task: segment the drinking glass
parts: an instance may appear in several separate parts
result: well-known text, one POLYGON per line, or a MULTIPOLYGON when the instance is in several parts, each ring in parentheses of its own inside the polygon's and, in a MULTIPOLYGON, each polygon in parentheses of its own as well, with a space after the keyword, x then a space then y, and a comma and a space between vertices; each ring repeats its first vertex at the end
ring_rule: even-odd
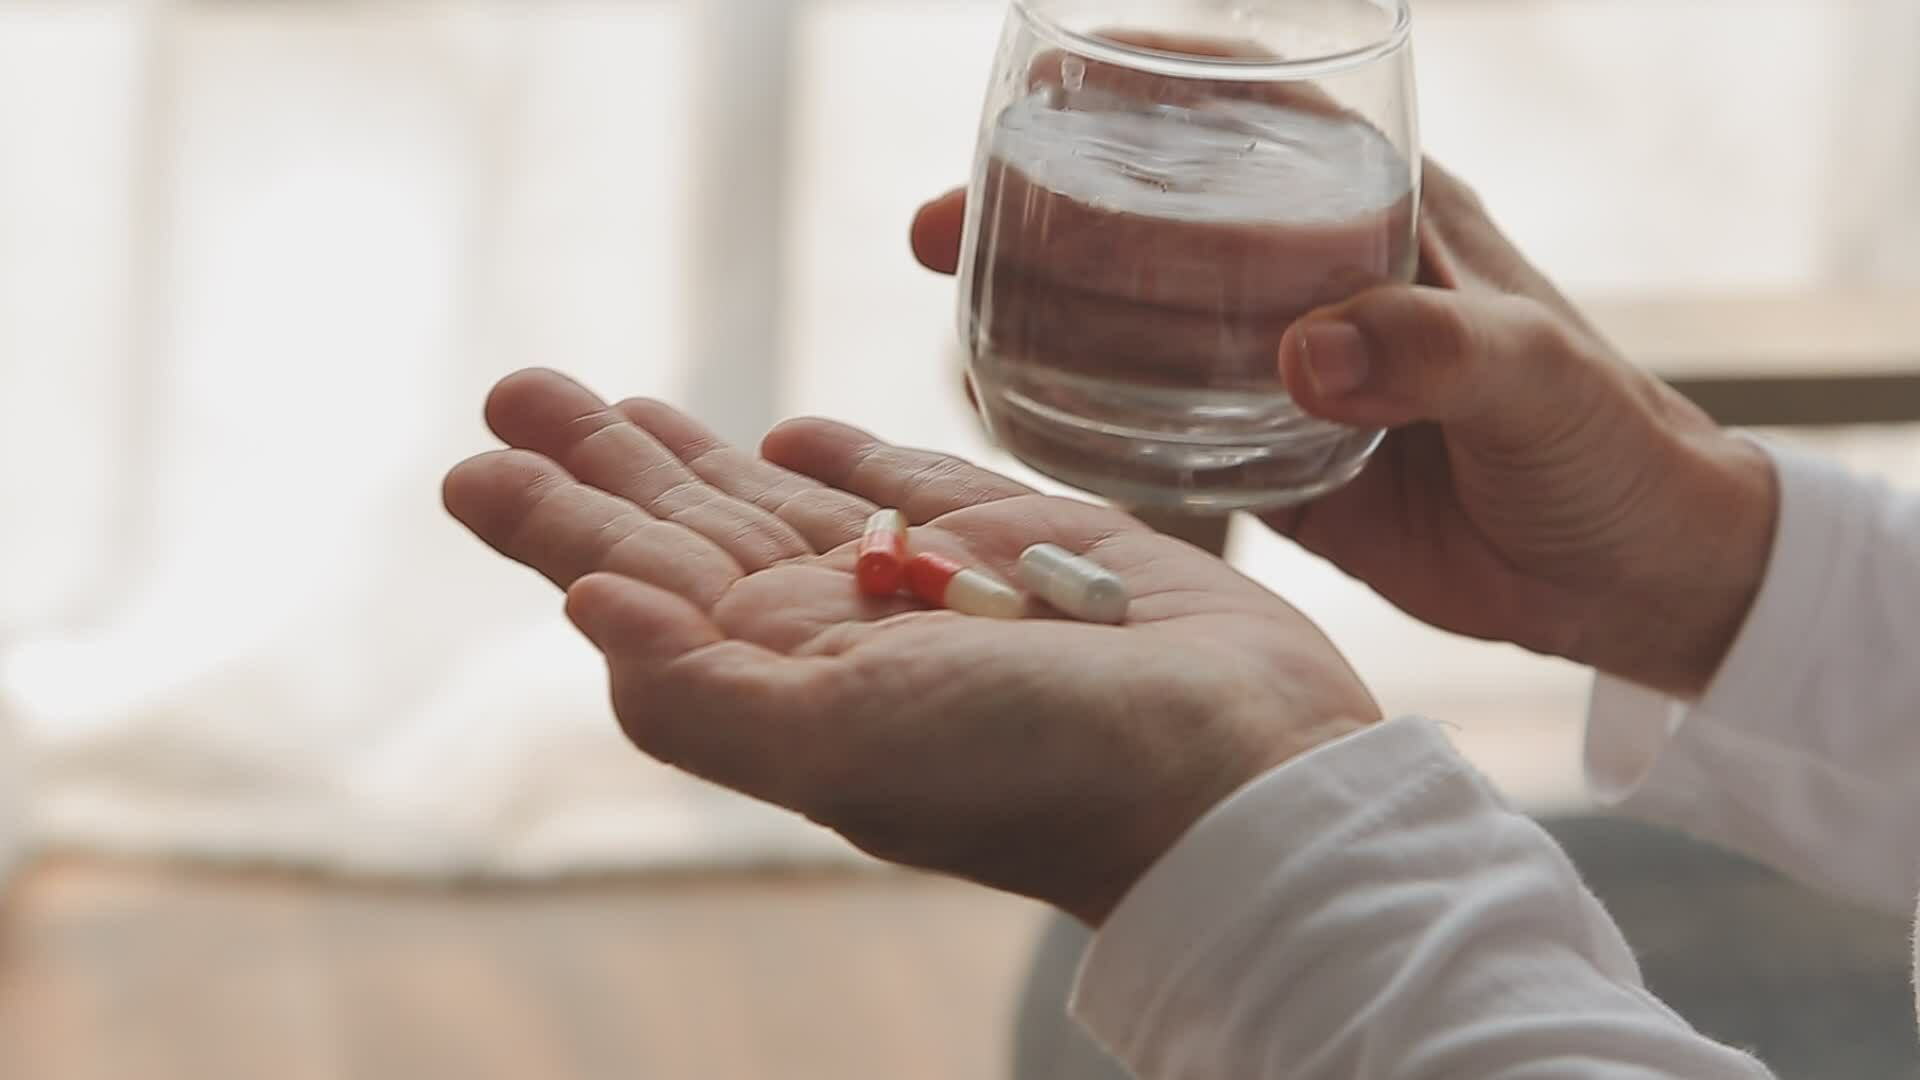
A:
POLYGON ((961 323, 976 400, 997 442, 1042 473, 1136 508, 1201 514, 1288 506, 1325 494, 1359 474, 1382 435, 1316 420, 1294 406, 1279 379, 1278 346, 1287 327, 1306 312, 1386 282, 1410 282, 1416 271, 1420 178, 1407 0, 1012 0, 985 106, 961 255, 961 323))

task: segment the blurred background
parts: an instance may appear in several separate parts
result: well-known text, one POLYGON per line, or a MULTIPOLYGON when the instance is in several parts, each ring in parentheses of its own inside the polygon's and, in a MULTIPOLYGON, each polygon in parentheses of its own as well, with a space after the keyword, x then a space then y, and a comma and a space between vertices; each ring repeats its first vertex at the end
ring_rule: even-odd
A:
MULTIPOLYGON (((492 380, 523 365, 554 365, 608 395, 658 395, 749 441, 780 417, 816 411, 1018 472, 982 440, 958 391, 952 284, 912 265, 904 237, 914 206, 964 179, 1003 6, 998 0, 0 0, 0 867, 29 852, 0 905, 0 1077, 1005 1076, 1009 1020, 1040 913, 1018 902, 871 869, 829 835, 664 771, 626 750, 605 707, 602 672, 544 583, 480 549, 440 511, 437 481, 448 464, 488 445, 478 406, 492 380)), ((1689 389, 1730 422, 1773 427, 1908 483, 1919 477, 1920 235, 1920 5, 1911 0, 1415 0, 1426 148, 1475 185, 1506 226, 1640 360, 1689 389)), ((1238 521, 1229 554, 1325 625, 1392 710, 1437 716, 1518 800, 1547 812, 1582 806, 1577 753, 1587 676, 1570 666, 1421 629, 1324 565, 1238 521)))

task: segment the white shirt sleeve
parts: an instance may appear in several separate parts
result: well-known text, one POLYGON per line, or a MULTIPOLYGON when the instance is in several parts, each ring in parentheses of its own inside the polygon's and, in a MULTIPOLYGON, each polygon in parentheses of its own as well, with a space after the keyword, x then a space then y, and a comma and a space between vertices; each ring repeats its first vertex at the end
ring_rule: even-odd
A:
POLYGON ((1243 789, 1199 822, 1131 891, 1098 934, 1082 969, 1073 1007, 1079 1020, 1144 1080, 1376 1078, 1398 1080, 1592 1080, 1665 1077, 1711 1080, 1768 1076, 1756 1060, 1704 1039, 1646 992, 1626 943, 1559 848, 1532 820, 1511 810, 1429 722, 1399 719, 1302 755, 1243 789))
POLYGON ((1596 682, 1588 728, 1587 769, 1595 795, 1634 816, 1677 827, 1752 855, 1813 884, 1889 911, 1909 912, 1920 887, 1920 617, 1920 497, 1905 495, 1806 455, 1770 447, 1781 481, 1781 510, 1767 578, 1724 666, 1699 702, 1691 705, 1605 677, 1596 682))

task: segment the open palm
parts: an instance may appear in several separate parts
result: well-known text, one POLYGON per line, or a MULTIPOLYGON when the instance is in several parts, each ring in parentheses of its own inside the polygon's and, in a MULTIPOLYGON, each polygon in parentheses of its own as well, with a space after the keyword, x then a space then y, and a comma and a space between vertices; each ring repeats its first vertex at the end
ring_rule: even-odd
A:
POLYGON ((946 456, 890 446, 850 427, 819 420, 789 422, 767 437, 762 458, 726 445, 691 419, 654 401, 609 405, 552 372, 526 372, 503 381, 488 403, 488 422, 509 447, 460 464, 446 481, 447 506, 483 540, 567 589, 569 614, 607 655, 621 724, 641 749, 701 776, 807 814, 883 858, 969 877, 1053 902, 1093 922, 1208 807, 1268 767, 1377 716, 1367 694, 1323 636, 1294 609, 1215 559, 1109 508, 1048 496, 946 456), (861 596, 853 584, 854 548, 866 519, 880 505, 901 508, 915 527, 912 542, 1007 578, 1025 546, 1048 541, 1097 559, 1127 582, 1135 597, 1127 626, 1102 628, 1045 617, 1006 623, 861 596))

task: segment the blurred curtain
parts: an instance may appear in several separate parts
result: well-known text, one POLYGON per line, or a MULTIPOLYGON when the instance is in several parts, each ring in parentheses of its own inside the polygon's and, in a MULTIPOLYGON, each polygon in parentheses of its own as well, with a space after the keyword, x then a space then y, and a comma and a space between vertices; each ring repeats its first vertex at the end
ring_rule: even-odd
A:
MULTIPOLYGON (((890 436, 992 459, 954 391, 950 285, 909 266, 903 224, 916 201, 964 178, 1000 0, 392 0, 380 3, 0 0, 0 710, 31 752, 31 828, 48 845, 284 860, 381 873, 545 873, 644 866, 851 857, 811 826, 669 773, 628 752, 608 716, 598 663, 565 624, 551 588, 480 549, 440 513, 437 480, 447 464, 487 444, 478 405, 493 379, 527 363, 564 367, 608 395, 645 392, 687 404, 742 439, 789 412, 830 411, 890 436)), ((1587 293, 1790 290, 1915 273, 1912 196, 1920 168, 1912 1, 1422 0, 1418 7, 1428 144, 1471 179, 1548 268, 1587 293)), ((1561 721, 1546 748, 1526 725, 1489 728, 1525 761, 1508 778, 1542 799, 1572 790, 1570 740, 1584 677, 1572 668, 1422 630, 1323 566, 1249 528, 1235 555, 1332 629, 1391 707, 1561 721)))
POLYGON ((1848 36, 1845 56, 1852 78, 1840 86, 1834 110, 1841 116, 1834 152, 1834 272, 1853 282, 1920 284, 1920 156, 1920 4, 1912 0, 1854 0, 1862 9, 1845 31, 1848 36))
MULTIPOLYGON (((438 509, 438 478, 448 464, 486 445, 478 404, 495 377, 530 362, 562 366, 608 392, 709 393, 712 373, 688 370, 690 158, 725 155, 693 137, 695 6, 639 3, 52 3, 0 6, 0 463, 6 522, 0 546, 5 701, 34 751, 32 820, 45 843, 284 859, 381 872, 506 872, 837 855, 838 845, 795 820, 682 779, 629 753, 606 714, 603 671, 563 621, 551 587, 483 552, 438 509)), ((731 377, 764 384, 773 359, 746 340, 731 377)), ((746 394, 735 428, 765 425, 771 392, 746 394)))

